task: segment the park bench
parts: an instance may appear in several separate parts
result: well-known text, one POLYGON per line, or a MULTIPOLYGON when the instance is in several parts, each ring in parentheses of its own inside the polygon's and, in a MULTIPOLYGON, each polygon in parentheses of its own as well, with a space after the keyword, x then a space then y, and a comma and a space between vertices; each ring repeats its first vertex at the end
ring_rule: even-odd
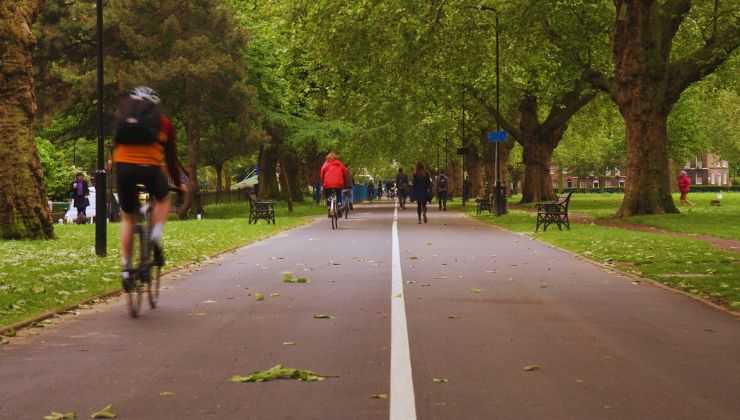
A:
POLYGON ((263 200, 259 200, 253 192, 248 192, 247 196, 249 201, 249 224, 256 224, 259 219, 263 219, 270 223, 275 224, 275 209, 273 201, 263 200))
POLYGON ((536 203, 537 214, 536 225, 536 233, 541 225, 542 227, 545 232, 549 224, 556 224, 561 231, 564 224, 569 231, 570 227, 568 213, 568 208, 573 191, 561 195, 554 201, 536 203))
POLYGON ((476 215, 480 215, 483 211, 487 211, 492 214, 493 204, 493 195, 488 195, 487 197, 481 198, 476 198, 476 215))

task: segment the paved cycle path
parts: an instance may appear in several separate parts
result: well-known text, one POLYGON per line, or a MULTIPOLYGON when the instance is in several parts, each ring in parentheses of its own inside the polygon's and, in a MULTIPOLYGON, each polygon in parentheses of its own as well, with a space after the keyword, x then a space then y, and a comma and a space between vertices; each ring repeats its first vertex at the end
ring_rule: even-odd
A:
POLYGON ((0 419, 40 419, 51 411, 77 411, 81 418, 111 402, 120 419, 387 419, 391 416, 389 400, 370 398, 374 394, 398 394, 412 379, 417 419, 740 419, 740 323, 733 317, 674 293, 631 281, 524 237, 488 227, 452 212, 442 214, 430 209, 430 224, 417 225, 412 208, 398 213, 398 254, 402 278, 393 275, 393 208, 379 205, 363 207, 333 233, 326 219, 240 250, 181 278, 167 281, 160 308, 131 321, 121 299, 0 348, 0 419), (256 384, 230 384, 228 377, 270 367, 277 363, 339 377, 316 383, 285 381, 256 384), (392 369, 391 348, 392 304, 396 298, 405 304, 409 343, 411 379, 392 369), (283 284, 281 272, 287 271, 310 278, 311 284, 283 284), (403 281, 403 294, 391 292, 392 281, 403 281), (314 319, 313 314, 330 314, 334 319, 314 319), (265 294, 264 302, 254 300, 256 291, 265 294), (533 364, 540 368, 529 372, 522 369, 533 364), (447 378, 447 383, 434 383, 434 378, 447 378), (391 392, 390 381, 400 385, 391 392))

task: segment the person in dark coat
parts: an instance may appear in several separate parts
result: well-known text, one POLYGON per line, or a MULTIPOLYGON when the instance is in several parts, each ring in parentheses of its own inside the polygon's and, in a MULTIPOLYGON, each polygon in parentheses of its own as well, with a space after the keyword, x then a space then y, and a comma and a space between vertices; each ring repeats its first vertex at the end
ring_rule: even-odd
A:
POLYGON ((427 172, 423 163, 418 161, 413 176, 413 180, 412 193, 417 204, 418 223, 421 224, 423 219, 424 223, 427 223, 427 206, 430 196, 429 192, 430 192, 432 183, 428 172, 427 172))
POLYGON ((82 173, 77 173, 75 180, 72 184, 70 194, 73 201, 73 205, 77 211, 77 223, 79 224, 84 223, 86 216, 86 209, 89 205, 89 184, 82 173))

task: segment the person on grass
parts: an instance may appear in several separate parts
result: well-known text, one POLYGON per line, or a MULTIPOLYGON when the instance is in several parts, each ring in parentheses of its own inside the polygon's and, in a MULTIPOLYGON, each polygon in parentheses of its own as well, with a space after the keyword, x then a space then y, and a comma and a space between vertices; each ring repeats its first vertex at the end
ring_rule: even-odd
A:
POLYGON ((682 170, 680 173, 678 180, 678 186, 680 193, 680 205, 686 205, 692 207, 695 205, 686 198, 690 190, 691 185, 691 181, 688 176, 686 171, 682 170))

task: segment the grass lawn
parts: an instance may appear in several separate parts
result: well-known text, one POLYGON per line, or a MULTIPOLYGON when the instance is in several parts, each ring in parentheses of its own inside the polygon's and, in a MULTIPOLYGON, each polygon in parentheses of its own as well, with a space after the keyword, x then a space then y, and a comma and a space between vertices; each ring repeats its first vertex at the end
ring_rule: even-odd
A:
POLYGON ((533 233, 535 224, 535 215, 521 210, 513 210, 507 215, 498 218, 487 215, 474 216, 474 209, 469 209, 469 214, 476 219, 501 226, 512 231, 530 233, 537 239, 577 253, 593 260, 613 265, 617 268, 643 276, 722 304, 736 311, 740 311, 740 257, 734 253, 719 251, 702 241, 696 240, 595 225, 573 224, 570 231, 560 231, 552 227, 546 232, 533 233))
MULTIPOLYGON (((694 234, 703 234, 728 239, 740 240, 740 192, 723 192, 722 206, 710 206, 710 201, 716 197, 716 193, 689 193, 690 200, 696 205, 692 208, 680 207, 681 214, 652 215, 648 216, 636 216, 624 219, 625 222, 644 225, 672 231, 694 234)), ((586 214, 594 218, 608 218, 615 214, 621 203, 624 194, 613 193, 589 194, 576 193, 572 196, 570 210, 577 213, 586 214)), ((510 198, 509 202, 513 204, 520 200, 520 196, 515 196, 510 198)), ((676 194, 673 198, 678 205, 680 195, 676 194)))
MULTIPOLYGON (((57 239, 48 241, 0 241, 0 327, 30 318, 47 311, 72 305, 105 292, 115 291, 120 288, 120 256, 118 248, 119 226, 113 223, 108 230, 108 256, 102 259, 94 255, 94 225, 54 225, 57 239)), ((292 214, 288 214, 286 205, 277 205, 277 225, 269 225, 262 221, 255 225, 247 225, 247 203, 234 203, 208 206, 204 220, 172 221, 166 225, 164 241, 168 269, 203 260, 222 251, 262 239, 283 230, 298 226, 325 212, 324 208, 310 204, 296 205, 292 214)))

